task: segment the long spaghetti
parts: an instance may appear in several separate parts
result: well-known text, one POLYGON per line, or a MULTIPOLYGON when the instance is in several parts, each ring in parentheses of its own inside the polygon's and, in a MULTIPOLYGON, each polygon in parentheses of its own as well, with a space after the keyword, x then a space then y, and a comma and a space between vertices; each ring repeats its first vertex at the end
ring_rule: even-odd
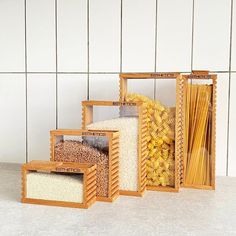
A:
POLYGON ((186 90, 186 102, 185 125, 185 145, 186 151, 184 161, 184 168, 186 172, 185 179, 185 183, 191 185, 211 185, 210 181, 211 145, 211 118, 212 96, 212 86, 208 85, 188 84, 186 90))

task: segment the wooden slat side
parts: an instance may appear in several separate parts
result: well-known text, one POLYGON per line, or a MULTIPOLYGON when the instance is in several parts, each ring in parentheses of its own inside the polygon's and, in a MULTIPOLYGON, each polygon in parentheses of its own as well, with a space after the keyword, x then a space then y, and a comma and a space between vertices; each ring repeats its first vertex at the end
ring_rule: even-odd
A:
POLYGON ((175 139, 176 137, 175 146, 175 178, 174 187, 176 191, 179 191, 180 185, 180 165, 182 159, 183 161, 184 153, 184 121, 185 109, 184 104, 185 99, 184 94, 184 89, 185 81, 183 77, 179 76, 176 81, 176 111, 175 134, 176 132, 175 139))
POLYGON ((216 116, 217 98, 217 77, 215 74, 213 77, 212 75, 213 85, 213 89, 212 106, 213 106, 212 109, 212 144, 211 143, 212 148, 211 153, 212 151, 211 169, 211 185, 213 190, 215 190, 215 174, 216 156, 216 116))

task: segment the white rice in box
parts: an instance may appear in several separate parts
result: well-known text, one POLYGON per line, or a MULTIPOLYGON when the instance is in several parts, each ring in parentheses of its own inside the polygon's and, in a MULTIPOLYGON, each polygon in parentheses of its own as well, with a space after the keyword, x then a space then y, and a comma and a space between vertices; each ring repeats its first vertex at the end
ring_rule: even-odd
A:
POLYGON ((119 174, 120 182, 120 190, 138 191, 138 117, 120 117, 122 118, 111 119, 93 123, 87 126, 88 129, 116 130, 119 130, 120 134, 119 138, 120 142, 119 147, 120 145, 119 166, 120 170, 119 174))
POLYGON ((83 175, 70 175, 51 173, 33 172, 29 172, 27 175, 27 187, 26 185, 27 193, 27 198, 37 199, 50 200, 70 202, 83 203, 83 175))

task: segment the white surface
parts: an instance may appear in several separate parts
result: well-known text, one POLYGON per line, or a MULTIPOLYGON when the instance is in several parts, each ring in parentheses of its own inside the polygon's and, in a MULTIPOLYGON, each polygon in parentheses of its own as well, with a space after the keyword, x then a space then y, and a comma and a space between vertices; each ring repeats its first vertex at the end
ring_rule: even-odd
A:
POLYGON ((113 74, 90 74, 89 79, 89 96, 90 100, 119 100, 119 75, 113 74))
POLYGON ((55 71, 55 62, 56 58, 55 45, 55 0, 27 0, 26 2, 27 9, 26 7, 27 17, 27 59, 28 71, 44 72, 48 72, 55 71))
POLYGON ((90 20, 89 31, 90 39, 89 37, 90 51, 90 71, 93 72, 120 72, 120 21, 121 10, 120 8, 121 4, 121 0, 90 0, 90 20))
POLYGON ((229 59, 230 25, 230 5, 231 0, 195 0, 195 19, 194 23, 193 60, 193 69, 201 69, 220 71, 227 71, 229 68, 229 59))
POLYGON ((87 72, 87 11, 86 7, 87 5, 87 1, 81 0, 58 0, 58 71, 81 72, 87 72))
POLYGON ((0 231, 0 235, 14 236, 25 235, 70 236, 107 235, 118 236, 122 235, 127 236, 147 235, 154 236, 158 235, 163 236, 199 236, 234 236, 236 231, 236 206, 235 202, 236 194, 236 178, 225 177, 217 178, 216 185, 216 191, 208 191, 188 189, 181 189, 180 193, 170 193, 164 192, 146 191, 144 197, 129 197, 121 196, 113 203, 97 202, 88 209, 89 210, 26 204, 20 203, 20 180, 21 182, 20 172, 6 165, 1 164, 0 177, 0 220, 1 224, 0 231))
POLYGON ((229 161, 228 166, 229 176, 236 176, 236 147, 235 143, 236 137, 236 105, 235 107, 236 96, 235 92, 236 88, 236 73, 233 73, 231 79, 231 88, 230 107, 230 113, 229 132, 229 161))
POLYGON ((25 54, 24 47, 25 40, 24 42, 24 0, 1 0, 0 3, 0 62, 0 71, 24 71, 24 62, 25 64, 24 58, 25 54))
POLYGON ((115 130, 119 130, 119 185, 120 190, 124 190, 137 191, 138 189, 138 181, 137 183, 138 177, 138 118, 133 118, 128 117, 124 118, 119 118, 110 120, 106 120, 98 122, 92 123, 86 127, 92 129, 115 130))
POLYGON ((82 111, 81 101, 87 99, 87 75, 58 75, 58 119, 59 117, 58 124, 58 128, 73 129, 78 129, 81 127, 82 111))
POLYGON ((25 94, 25 75, 0 75, 0 121, 1 119, 0 126, 0 162, 12 162, 21 163, 25 162, 26 146, 26 117, 25 94))
MULTIPOLYGON (((119 99, 119 75, 109 74, 91 74, 89 77, 89 99, 92 100, 114 100, 118 101, 119 99)), ((115 106, 111 108, 112 107, 108 107, 94 106, 93 114, 94 120, 94 121, 98 121, 102 119, 108 119, 115 118, 119 116, 119 107, 115 106)))
POLYGON ((176 105, 176 80, 174 79, 166 79, 168 80, 162 79, 157 79, 156 82, 156 94, 155 99, 159 100, 163 105, 170 107, 175 107, 176 105), (168 97, 167 95, 168 93, 168 97))
POLYGON ((156 0, 123 0, 123 17, 122 21, 123 27, 122 44, 122 72, 133 72, 154 71, 155 57, 155 20, 156 4, 156 0))
MULTIPOLYGON (((234 0, 233 5, 233 24, 232 31, 233 29, 232 36, 232 57, 231 61, 232 59, 231 64, 232 68, 231 68, 235 73, 236 71, 236 4, 234 0)), ((236 175, 236 172, 235 173, 236 175)))
POLYGON ((191 52, 192 30, 192 9, 193 1, 189 0, 181 0, 177 1, 167 0, 158 0, 157 26, 157 71, 191 71, 191 52))
POLYGON ((225 176, 226 174, 227 150, 227 140, 228 118, 228 98, 229 74, 220 74, 218 75, 217 88, 217 101, 216 130, 216 171, 217 175, 225 176))
POLYGON ((154 98, 154 79, 142 79, 134 80, 130 79, 129 81, 128 79, 128 93, 140 93, 151 98, 154 98))
POLYGON ((29 161, 32 160, 48 160, 50 157, 50 130, 55 129, 56 125, 56 117, 55 84, 55 75, 40 75, 29 75, 28 78, 28 157, 29 161))
POLYGON ((64 175, 49 173, 29 172, 26 176, 27 181, 26 182, 26 197, 29 198, 35 199, 50 200, 70 202, 83 203, 83 177, 78 175, 74 176, 64 175))

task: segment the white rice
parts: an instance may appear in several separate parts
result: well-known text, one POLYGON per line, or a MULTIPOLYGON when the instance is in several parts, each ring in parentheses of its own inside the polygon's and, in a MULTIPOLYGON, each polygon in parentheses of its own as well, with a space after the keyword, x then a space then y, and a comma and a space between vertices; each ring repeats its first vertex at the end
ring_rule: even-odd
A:
POLYGON ((138 118, 134 117, 123 117, 119 118, 92 123, 86 127, 90 129, 115 130, 120 130, 120 154, 119 158, 120 166, 119 164, 120 170, 119 174, 120 178, 120 189, 123 190, 138 191, 138 118))
POLYGON ((50 200, 61 201, 81 203, 83 202, 83 175, 65 175, 53 173, 46 173, 32 172, 27 173, 27 184, 26 188, 27 194, 27 198, 37 199, 50 200))

